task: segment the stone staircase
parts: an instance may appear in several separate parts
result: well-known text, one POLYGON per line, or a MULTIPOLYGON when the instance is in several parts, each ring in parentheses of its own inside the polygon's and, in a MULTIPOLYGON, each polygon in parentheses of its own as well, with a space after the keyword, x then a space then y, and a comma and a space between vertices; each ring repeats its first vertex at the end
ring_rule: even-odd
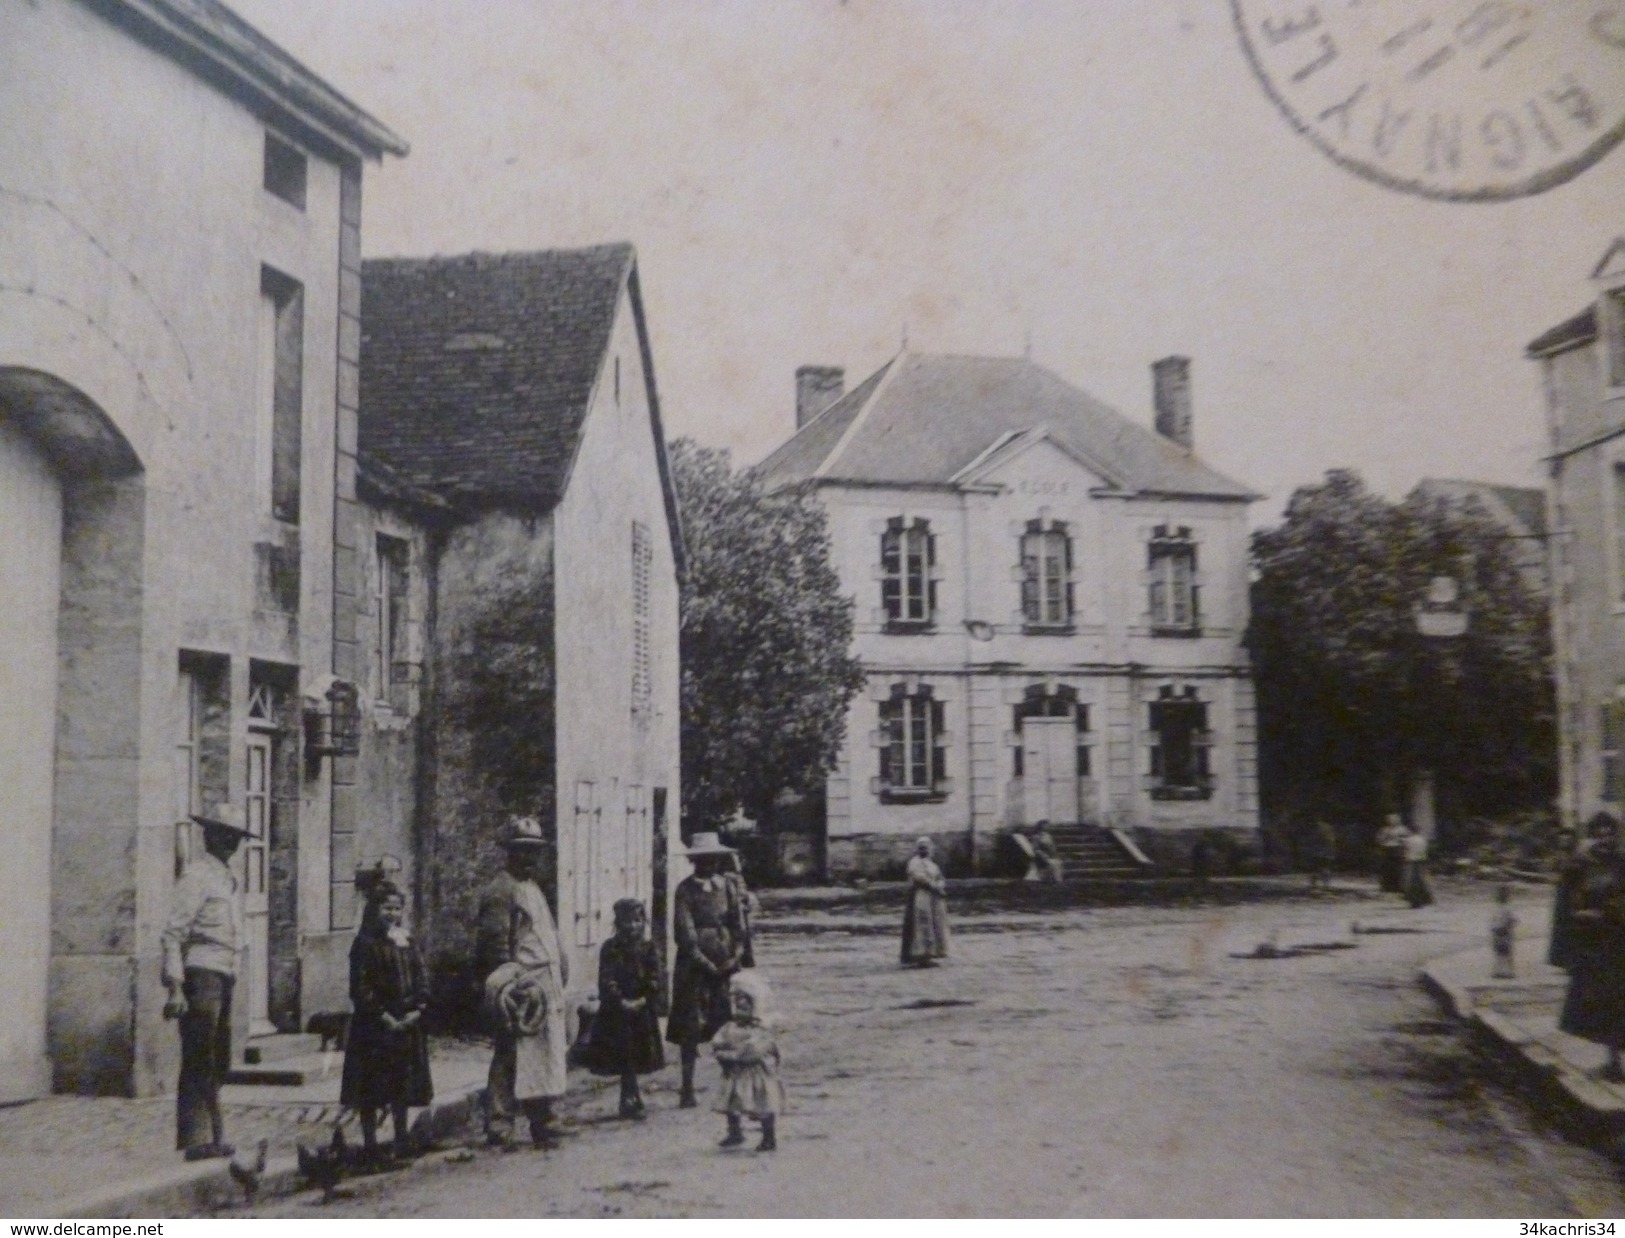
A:
POLYGON ((1154 870, 1151 864, 1124 844, 1112 831, 1100 826, 1088 824, 1051 825, 1050 829, 1067 881, 1118 880, 1151 876, 1154 870))

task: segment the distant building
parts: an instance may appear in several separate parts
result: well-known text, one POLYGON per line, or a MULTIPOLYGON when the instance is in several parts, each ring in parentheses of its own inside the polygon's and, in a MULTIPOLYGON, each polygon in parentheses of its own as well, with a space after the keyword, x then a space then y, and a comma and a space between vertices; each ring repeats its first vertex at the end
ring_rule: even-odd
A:
POLYGON ((344 997, 333 981, 351 942, 345 822, 354 816, 346 758, 331 744, 334 698, 357 671, 350 622, 357 585, 340 522, 354 485, 362 166, 406 145, 214 0, 34 0, 0 6, 0 591, 0 789, 0 990, 0 1103, 57 1091, 148 1094, 173 1085, 179 1048, 164 1018, 159 941, 175 877, 195 846, 187 815, 228 802, 244 811, 254 833, 236 863, 246 896, 246 946, 237 995, 238 1035, 296 1026, 302 1007, 344 997))
POLYGON ((1511 544, 1511 553, 1531 594, 1540 598, 1550 597, 1550 573, 1547 550, 1546 494, 1545 490, 1459 479, 1425 478, 1413 489, 1412 494, 1443 501, 1458 508, 1472 502, 1479 505, 1487 517, 1502 527, 1511 544))
POLYGON ((1604 809, 1617 815, 1625 811, 1625 240, 1616 240, 1593 271, 1594 303, 1532 341, 1526 352, 1542 369, 1549 437, 1552 610, 1560 734, 1560 806, 1571 823, 1604 809))
POLYGON ((868 670, 868 690, 851 705, 844 749, 826 792, 824 860, 833 875, 894 869, 920 835, 931 835, 960 870, 990 866, 1001 833, 1040 820, 1120 828, 1152 856, 1181 857, 1199 829, 1255 831, 1258 823, 1253 683, 1242 639, 1248 622, 1247 505, 1259 496, 1204 465, 1194 454, 1188 361, 1172 357, 1154 366, 1158 433, 1137 425, 1029 360, 903 353, 844 395, 841 370, 808 366, 798 372, 797 432, 756 470, 768 488, 805 487, 828 510, 835 565, 857 605, 855 651, 868 670))
POLYGON ((509 813, 538 814, 552 841, 544 884, 572 958, 572 988, 594 992, 598 947, 613 931, 612 902, 627 895, 648 901, 657 934, 666 931, 679 799, 677 574, 682 550, 635 255, 629 244, 585 249, 365 262, 361 396, 361 499, 356 547, 366 585, 355 616, 369 716, 357 775, 365 793, 354 827, 354 853, 365 861, 392 847, 411 847, 422 924, 445 997, 467 982, 472 930, 480 888, 501 866, 500 828, 509 813), (543 724, 516 735, 504 725, 520 694, 543 724))

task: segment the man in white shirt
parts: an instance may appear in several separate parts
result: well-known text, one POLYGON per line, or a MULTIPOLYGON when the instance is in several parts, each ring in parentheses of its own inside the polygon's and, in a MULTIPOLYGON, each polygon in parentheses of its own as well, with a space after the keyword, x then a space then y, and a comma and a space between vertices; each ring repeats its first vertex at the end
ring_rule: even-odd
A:
POLYGON ((177 1146, 189 1161, 231 1156, 234 1150, 225 1140, 218 1093, 229 1065, 231 1042, 231 1004, 241 932, 241 903, 239 885, 228 865, 248 831, 234 810, 224 805, 212 815, 191 818, 202 828, 204 854, 194 858, 176 884, 171 915, 162 934, 163 979, 169 994, 163 1014, 180 1022, 181 1066, 177 1094, 177 1146))

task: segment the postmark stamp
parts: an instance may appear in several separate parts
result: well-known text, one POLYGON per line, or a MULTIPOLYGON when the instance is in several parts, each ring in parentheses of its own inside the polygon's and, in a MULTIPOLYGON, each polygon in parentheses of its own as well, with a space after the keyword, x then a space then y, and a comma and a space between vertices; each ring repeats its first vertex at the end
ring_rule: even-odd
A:
POLYGON ((1446 201, 1496 201, 1536 194, 1574 178, 1625 138, 1625 0, 1232 0, 1232 11, 1243 48, 1267 93, 1297 130, 1341 166, 1393 189, 1446 201))

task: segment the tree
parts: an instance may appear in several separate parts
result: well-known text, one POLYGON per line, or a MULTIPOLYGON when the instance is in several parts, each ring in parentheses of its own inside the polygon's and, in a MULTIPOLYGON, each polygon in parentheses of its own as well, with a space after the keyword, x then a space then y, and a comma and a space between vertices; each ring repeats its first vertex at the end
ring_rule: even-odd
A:
POLYGON ((847 705, 865 682, 861 666, 850 654, 854 603, 843 595, 833 566, 824 512, 809 496, 793 493, 765 494, 750 473, 734 473, 727 452, 703 448, 684 438, 669 445, 687 553, 687 567, 682 593, 681 658, 681 735, 684 815, 693 829, 716 829, 741 810, 754 819, 765 819, 781 792, 817 793, 834 765, 843 738, 847 705))
POLYGON ((1514 561, 1513 540, 1477 503, 1455 504, 1415 496, 1397 505, 1371 493, 1354 471, 1335 470, 1293 494, 1282 525, 1254 533, 1251 647, 1257 684, 1261 791, 1268 816, 1370 821, 1401 807, 1419 770, 1433 771, 1445 816, 1492 815, 1549 801, 1555 788, 1555 730, 1549 630, 1544 600, 1529 590, 1514 561), (1468 626, 1461 637, 1429 638, 1419 631, 1416 610, 1436 577, 1455 579, 1468 626))

